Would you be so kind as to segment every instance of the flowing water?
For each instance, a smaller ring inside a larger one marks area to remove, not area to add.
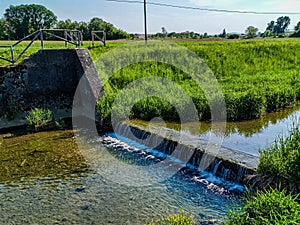
[[[173,213],[177,213],[183,210],[190,213],[199,221],[213,218],[221,221],[225,214],[227,205],[231,204],[236,196],[223,188],[220,181],[218,186],[207,180],[219,180],[206,173],[201,174],[185,169],[180,170],[163,180],[159,180],[161,173],[153,174],[151,183],[145,183],[145,175],[151,173],[149,165],[156,163],[158,159],[151,157],[142,150],[127,145],[111,137],[102,136],[84,139],[77,132],[75,136],[80,140],[78,146],[71,131],[55,131],[33,134],[20,135],[6,134],[0,136],[0,158],[1,162],[0,191],[0,224],[144,224],[149,222],[153,219],[161,218]]]
[[[178,170],[171,170],[172,166],[157,170],[153,170],[153,166],[163,161],[166,156],[152,151],[143,146],[126,139],[116,140],[114,133],[103,136],[96,135],[91,137],[78,132],[68,131],[52,131],[33,134],[0,134],[0,224],[143,224],[182,210],[191,213],[198,222],[210,219],[223,220],[228,206],[238,201],[237,191],[242,189],[241,186],[217,178],[210,173],[190,170],[183,166]],[[277,119],[266,117],[257,121],[236,123],[236,125],[230,124],[224,143],[240,150],[256,149],[252,154],[257,154],[257,148],[269,144],[277,136],[286,132],[299,117],[300,110],[291,110],[272,115],[278,115]],[[205,132],[210,132],[208,125]]]

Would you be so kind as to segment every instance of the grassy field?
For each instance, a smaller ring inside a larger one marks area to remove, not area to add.
[[[272,40],[259,40],[225,41],[193,42],[188,41],[176,42],[179,45],[187,48],[202,58],[211,69],[217,78],[225,97],[228,119],[232,121],[253,119],[259,117],[267,112],[277,111],[281,109],[294,106],[300,99],[300,39],[274,39]],[[180,85],[192,99],[202,120],[209,120],[211,115],[207,100],[203,92],[194,80],[189,76],[176,67],[156,62],[144,62],[128,66],[117,72],[109,81],[106,85],[106,96],[98,103],[98,110],[103,119],[108,119],[110,115],[112,103],[117,95],[126,85],[139,78],[153,76],[160,76],[173,81]],[[174,107],[164,99],[153,97],[138,102],[132,110],[131,117],[141,119],[148,120],[156,116],[162,116],[165,120],[174,121],[178,120],[178,116]],[[105,47],[99,44],[93,49],[90,42],[85,42],[83,47],[89,48],[92,56],[95,61],[104,53],[119,46],[125,44],[125,42],[111,42]],[[57,48],[65,48],[63,42],[52,42],[45,43],[46,49]],[[40,42],[35,42],[24,57],[26,57],[40,49]],[[10,53],[8,49],[0,49],[0,55],[8,57]],[[26,43],[16,48],[16,52],[20,52],[24,48]],[[0,65],[6,65],[10,63],[0,60]],[[9,45],[9,42],[0,42],[0,45]],[[69,48],[74,48],[70,44]]]
[[[228,119],[232,121],[241,120],[246,120],[257,118],[266,113],[275,111],[294,106],[300,99],[300,77],[299,73],[300,65],[300,40],[296,39],[278,39],[273,40],[232,41],[226,42],[178,42],[178,44],[187,48],[195,53],[204,60],[211,69],[217,78],[225,97]],[[202,120],[209,120],[211,115],[209,106],[203,92],[192,78],[180,70],[174,67],[165,64],[154,62],[145,62],[129,66],[117,72],[109,82],[107,86],[107,94],[99,104],[98,109],[103,117],[109,117],[110,113],[109,107],[117,94],[121,90],[131,82],[142,77],[153,76],[161,76],[176,82],[187,92],[194,102]],[[178,115],[174,113],[175,109],[167,102],[163,99],[155,97],[138,102],[132,110],[131,118],[136,118],[148,120],[156,116],[161,116],[167,120],[178,120]],[[95,48],[90,50],[95,59],[105,50],[102,48]]]

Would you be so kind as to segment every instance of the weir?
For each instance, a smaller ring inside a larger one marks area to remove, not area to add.
[[[228,181],[236,182],[243,185],[245,176],[255,173],[255,170],[257,166],[258,158],[254,156],[241,152],[238,152],[227,148],[221,147],[219,151],[215,152],[204,144],[196,146],[191,143],[187,144],[181,142],[183,135],[173,130],[168,132],[162,131],[158,127],[156,130],[151,126],[151,130],[144,127],[129,123],[120,123],[115,128],[115,133],[131,139],[133,134],[136,140],[140,143],[171,157],[182,163],[187,167],[191,169],[197,169],[209,172]]]

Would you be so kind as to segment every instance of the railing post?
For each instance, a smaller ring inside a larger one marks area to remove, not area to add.
[[[104,48],[106,45],[106,32],[104,30],[103,34],[104,44]]]
[[[67,31],[64,31],[65,40],[69,39],[68,38]],[[68,47],[68,43],[69,42],[65,41],[65,47]]]
[[[41,49],[44,50],[44,45],[43,34],[43,30],[40,30],[40,35],[41,45]]]
[[[92,30],[92,45],[94,48],[94,40],[95,42],[94,38],[95,40],[94,36],[94,32]]]
[[[80,50],[81,44],[81,35],[80,31],[77,31],[78,47]]]
[[[14,57],[15,59],[14,54],[14,47],[12,46],[10,46],[11,56],[12,62],[14,62]]]

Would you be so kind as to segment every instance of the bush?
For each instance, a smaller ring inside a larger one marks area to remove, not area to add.
[[[282,137],[275,141],[274,146],[260,151],[259,165],[258,166],[257,172],[266,175],[279,177],[282,184],[288,186],[292,189],[297,189],[298,184],[300,180],[300,132],[299,127],[291,129],[289,137],[285,138]]]
[[[53,119],[51,110],[41,109],[35,108],[30,111],[28,116],[26,117],[28,124],[29,128],[34,130],[37,131],[45,130],[53,128],[60,128],[65,125],[64,124],[62,120],[56,121]]]
[[[230,34],[228,37],[228,39],[239,39],[240,37],[240,35],[238,34]]]
[[[228,217],[224,223],[226,225],[281,225],[279,224],[285,225],[300,224],[300,205],[297,201],[297,196],[287,195],[285,191],[280,191],[275,189],[271,189],[267,191],[259,191],[254,195],[249,195],[246,200],[244,205],[237,208],[229,212]]]
[[[175,215],[171,215],[170,217],[155,221],[153,221],[148,225],[194,225],[196,224],[194,220],[193,220],[191,216],[189,216],[182,212],[182,213]]]

